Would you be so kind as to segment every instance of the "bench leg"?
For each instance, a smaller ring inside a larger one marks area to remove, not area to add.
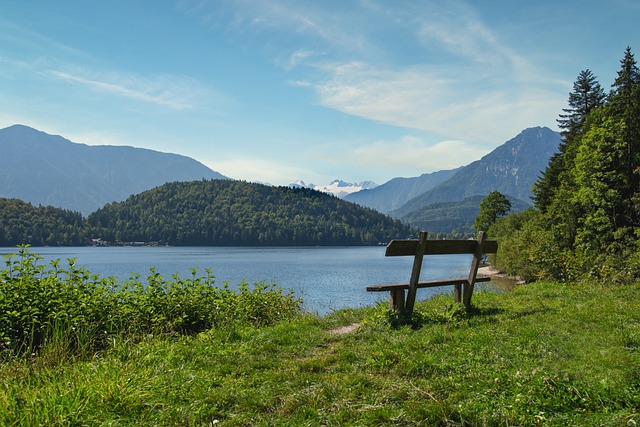
[[[465,284],[464,287],[463,300],[463,304],[468,312],[471,308],[471,300],[473,292],[474,287],[473,284]]]
[[[462,292],[461,284],[455,284],[454,287],[454,303],[459,303],[461,302],[461,298]]]
[[[390,309],[399,312],[403,311],[405,306],[405,293],[403,289],[395,289],[390,291]]]

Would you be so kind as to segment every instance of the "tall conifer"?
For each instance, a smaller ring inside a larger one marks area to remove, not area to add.
[[[557,121],[560,128],[563,141],[559,148],[559,152],[552,156],[546,169],[541,177],[534,185],[532,190],[535,206],[544,212],[551,202],[556,189],[560,186],[563,172],[569,168],[576,152],[574,145],[575,138],[583,132],[586,119],[590,112],[603,105],[605,98],[604,91],[591,71],[587,69],[580,72],[573,86],[573,92],[570,93],[568,101],[569,107],[565,108]]]

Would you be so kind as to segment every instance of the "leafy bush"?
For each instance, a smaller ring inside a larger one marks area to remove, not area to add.
[[[87,350],[94,351],[101,348],[115,335],[138,336],[142,334],[191,334],[231,324],[248,324],[260,326],[291,318],[301,313],[301,300],[273,284],[257,283],[252,287],[245,282],[240,284],[238,293],[226,286],[217,288],[210,270],[201,278],[193,268],[191,278],[181,278],[177,274],[168,280],[152,269],[145,286],[137,274],[119,285],[114,278],[102,278],[89,272],[83,267],[77,267],[74,259],[68,259],[68,269],[61,269],[59,260],[51,261],[49,268],[37,263],[43,258],[31,252],[24,246],[19,248],[19,253],[6,255],[6,269],[0,271],[0,351],[4,357],[21,354],[30,354],[53,341],[64,341],[72,354]]]

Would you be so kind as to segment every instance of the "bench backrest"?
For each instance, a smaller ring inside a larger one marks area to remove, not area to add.
[[[488,253],[496,253],[498,245],[496,241],[484,240],[484,232],[479,232],[477,240],[428,240],[426,232],[420,231],[418,240],[394,240],[389,243],[386,249],[385,256],[415,256],[406,300],[405,310],[410,313],[413,311],[423,258],[426,255],[465,254],[473,254],[472,260],[467,281],[464,285],[463,300],[464,307],[470,308],[472,293],[478,270],[483,254]],[[460,303],[462,290],[457,284],[454,289],[454,300]]]
[[[423,255],[467,254],[474,254],[478,246],[478,240],[427,240],[425,250]],[[386,249],[385,256],[415,256],[419,244],[419,240],[392,240],[388,245]],[[498,245],[496,241],[491,241],[485,240],[482,247],[482,253],[496,253]]]

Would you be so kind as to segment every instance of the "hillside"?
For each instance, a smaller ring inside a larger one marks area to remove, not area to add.
[[[86,215],[109,202],[121,201],[132,195],[168,182],[201,179],[220,179],[225,177],[202,164],[188,157],[138,148],[119,146],[90,146],[72,142],[60,136],[53,136],[20,124],[0,130],[0,197],[20,199],[38,205],[48,205],[81,212]]]
[[[34,206],[21,200],[0,198],[0,247],[11,247],[23,244],[28,244],[34,246],[78,246],[86,244],[87,240],[84,227],[84,219],[80,213],[47,206],[46,207]]]
[[[330,195],[309,189],[265,186],[261,184],[224,180],[202,180],[183,183],[170,183],[131,197],[124,202],[109,204],[90,215],[88,221],[93,236],[112,241],[155,241],[176,245],[371,245],[414,234],[410,228],[376,211],[349,203]]]
[[[431,189],[452,177],[459,169],[447,170],[424,174],[418,177],[405,178],[401,177],[395,178],[375,188],[367,189],[352,193],[344,197],[345,200],[378,210],[379,212],[388,213],[402,206],[410,200]]]
[[[400,218],[404,222],[416,228],[428,231],[432,233],[454,234],[460,237],[472,237],[476,231],[473,226],[480,209],[480,204],[485,196],[479,195],[469,197],[461,201],[436,203],[410,213]],[[511,212],[519,212],[530,206],[522,200],[510,197],[509,200],[512,206]]]
[[[531,187],[545,169],[549,159],[557,150],[561,140],[560,135],[547,127],[536,127],[524,130],[518,135],[480,159],[462,168],[451,178],[439,185],[411,200],[403,206],[389,213],[394,217],[401,218],[407,217],[415,211],[436,203],[460,201],[468,197],[478,195],[486,195],[492,191],[498,191],[510,198],[515,198],[528,202],[531,196]]]

